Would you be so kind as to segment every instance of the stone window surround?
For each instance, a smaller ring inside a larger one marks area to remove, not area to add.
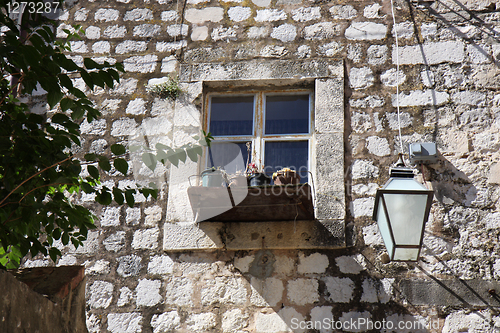
[[[265,248],[284,249],[309,249],[345,247],[345,221],[344,152],[344,67],[342,61],[329,59],[287,60],[266,60],[261,59],[238,62],[182,64],[180,74],[180,82],[186,86],[204,93],[218,89],[222,91],[229,86],[234,87],[247,88],[274,86],[283,89],[296,86],[307,82],[314,86],[314,119],[313,148],[311,166],[315,188],[315,221],[265,222],[227,222],[223,223],[211,222],[195,223],[187,195],[188,177],[199,172],[198,163],[188,162],[181,168],[170,169],[166,220],[164,226],[164,238],[163,247],[165,251],[200,250],[226,249],[231,250],[249,250]],[[203,125],[201,103],[194,98],[187,107],[197,110],[197,122],[188,126],[181,123],[182,115],[177,113],[174,117],[174,132],[183,131],[187,136],[199,133]],[[185,108],[176,108],[176,113],[185,112]]]

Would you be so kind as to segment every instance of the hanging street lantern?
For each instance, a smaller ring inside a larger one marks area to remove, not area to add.
[[[405,167],[401,157],[401,155],[396,166],[390,169],[390,178],[386,184],[381,188],[377,190],[373,214],[373,218],[377,223],[391,261],[418,261],[422,245],[425,225],[428,219],[429,214],[433,197],[433,191],[428,189],[414,179],[413,169]]]

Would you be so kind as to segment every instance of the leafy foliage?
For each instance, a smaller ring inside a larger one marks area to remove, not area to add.
[[[167,81],[162,83],[146,85],[146,91],[154,95],[156,95],[162,98],[168,98],[174,100],[178,97],[181,91],[178,78],[171,78],[169,77]]]
[[[9,0],[0,0],[0,25],[4,32],[0,40],[0,68],[2,75],[0,82],[0,268],[14,268],[19,265],[20,259],[30,252],[33,257],[39,253],[48,255],[55,261],[61,254],[56,244],[80,246],[87,237],[89,230],[95,228],[94,223],[95,216],[85,207],[77,204],[70,198],[81,192],[95,195],[95,201],[106,206],[112,203],[134,205],[134,193],[141,193],[146,197],[157,197],[157,190],[151,187],[127,188],[108,188],[101,183],[101,176],[113,168],[124,175],[130,173],[125,146],[115,144],[110,147],[111,152],[106,155],[87,154],[81,162],[72,152],[72,146],[80,145],[79,122],[85,117],[89,123],[101,115],[84,92],[75,86],[72,79],[81,77],[90,90],[95,87],[112,88],[119,80],[119,72],[123,72],[123,66],[119,63],[113,65],[106,62],[100,64],[91,59],[84,59],[83,66],[79,66],[64,53],[71,50],[70,40],[81,38],[82,32],[78,26],[74,26],[74,32],[67,30],[68,38],[59,41],[54,34],[55,24],[43,16],[24,13],[21,28],[7,14]],[[201,153],[201,147],[194,145],[183,146],[177,149],[157,145],[155,153],[143,147],[143,158],[153,170],[157,162],[173,161],[174,166],[188,157],[194,161]],[[21,102],[19,96],[31,95],[37,89],[46,91],[46,99],[51,109],[58,108],[58,112],[51,112],[46,115],[33,114],[28,105]]]

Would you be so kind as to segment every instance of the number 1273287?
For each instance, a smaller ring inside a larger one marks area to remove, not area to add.
[[[54,12],[58,9],[59,2],[48,2],[40,1],[20,2],[14,1],[11,3],[7,3],[7,8],[8,14],[21,14],[26,11],[32,14],[48,14]]]

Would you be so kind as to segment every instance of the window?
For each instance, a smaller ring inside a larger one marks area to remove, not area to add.
[[[206,101],[207,116],[206,121],[206,128],[215,138],[207,157],[206,166],[224,167],[228,173],[234,173],[238,171],[244,171],[249,158],[270,177],[275,171],[288,167],[297,171],[303,184],[309,180],[311,141],[313,130],[313,91],[304,89],[289,91],[255,91],[242,93],[224,94],[208,94]],[[247,151],[247,142],[251,147],[250,158]]]

